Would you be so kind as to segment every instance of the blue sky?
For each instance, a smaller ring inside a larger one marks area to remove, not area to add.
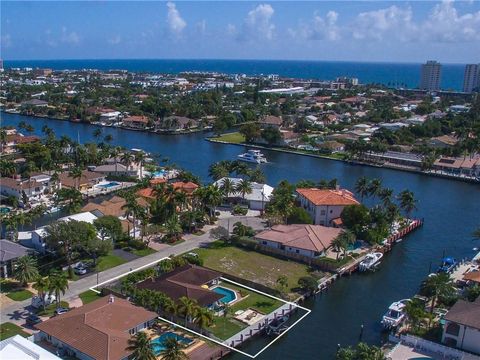
[[[1,56],[5,59],[188,58],[241,59],[287,59],[420,62],[430,59],[454,63],[480,62],[480,1],[415,1],[411,2],[377,1],[344,1],[298,2],[284,1],[262,2],[238,1],[215,2],[203,1],[152,2],[136,1],[67,1],[51,2],[1,1]]]

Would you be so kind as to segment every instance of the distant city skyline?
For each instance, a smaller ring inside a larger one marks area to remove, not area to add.
[[[423,63],[428,60],[436,60],[442,63],[478,63],[480,56],[480,1],[405,2],[386,1],[314,2],[250,2],[246,1],[204,2],[181,1],[177,2],[81,2],[3,1],[1,7],[1,51],[3,60],[50,59],[238,59],[397,62]]]

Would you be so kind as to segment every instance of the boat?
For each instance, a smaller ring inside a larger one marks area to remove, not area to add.
[[[249,150],[245,153],[241,154],[237,156],[238,159],[242,161],[260,164],[261,163],[266,163],[267,161],[264,155],[258,150]]]
[[[373,252],[375,253],[370,253],[366,255],[364,259],[360,262],[359,267],[359,271],[363,271],[372,270],[377,266],[379,265],[380,261],[380,260],[383,256],[383,254],[379,252]]]
[[[288,326],[284,324],[288,321],[289,317],[290,316],[286,315],[276,319],[270,323],[266,329],[266,334],[269,335],[278,335],[282,333],[289,328],[288,327]]]
[[[400,238],[396,240],[395,243],[399,243],[404,239]]]
[[[454,258],[450,257],[445,257],[444,259],[443,257],[441,264],[437,270],[437,273],[443,273],[441,272],[449,273],[453,272],[457,265],[457,261]]]
[[[387,311],[383,316],[381,323],[385,329],[393,329],[398,327],[406,318],[406,314],[404,310],[407,303],[410,299],[405,299],[392,303],[389,307]]]

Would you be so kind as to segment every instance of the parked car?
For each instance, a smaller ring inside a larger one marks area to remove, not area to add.
[[[75,267],[74,270],[75,274],[80,275],[85,275],[88,271],[89,270],[85,267]]]
[[[54,294],[45,294],[44,299],[37,295],[33,296],[31,302],[31,306],[35,308],[39,308],[45,305],[46,306],[47,306],[55,302],[56,300],[56,298]]]
[[[38,316],[34,314],[30,314],[26,319],[26,324],[32,326],[33,326],[42,322],[42,319]]]
[[[54,313],[54,316],[60,315],[65,313],[69,311],[69,309],[67,308],[60,307],[56,309]]]

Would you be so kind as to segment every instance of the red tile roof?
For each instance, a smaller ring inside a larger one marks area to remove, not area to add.
[[[131,352],[126,350],[130,337],[129,330],[156,318],[157,314],[132,304],[128,301],[117,297],[106,296],[98,300],[36,325],[38,329],[68,345],[97,360],[119,360],[128,356]],[[112,297],[113,302],[109,302]]]
[[[344,189],[336,190],[328,189],[306,188],[300,188],[295,191],[299,194],[315,205],[317,206],[324,205],[336,205],[340,206],[355,205],[360,203],[355,199],[354,194],[349,191]]]
[[[338,228],[326,227],[319,225],[312,225],[299,224],[295,225],[274,225],[271,230],[267,230],[260,233],[255,236],[257,239],[275,242],[292,247],[317,252],[321,252],[325,250],[330,246],[332,242],[343,230]]]

